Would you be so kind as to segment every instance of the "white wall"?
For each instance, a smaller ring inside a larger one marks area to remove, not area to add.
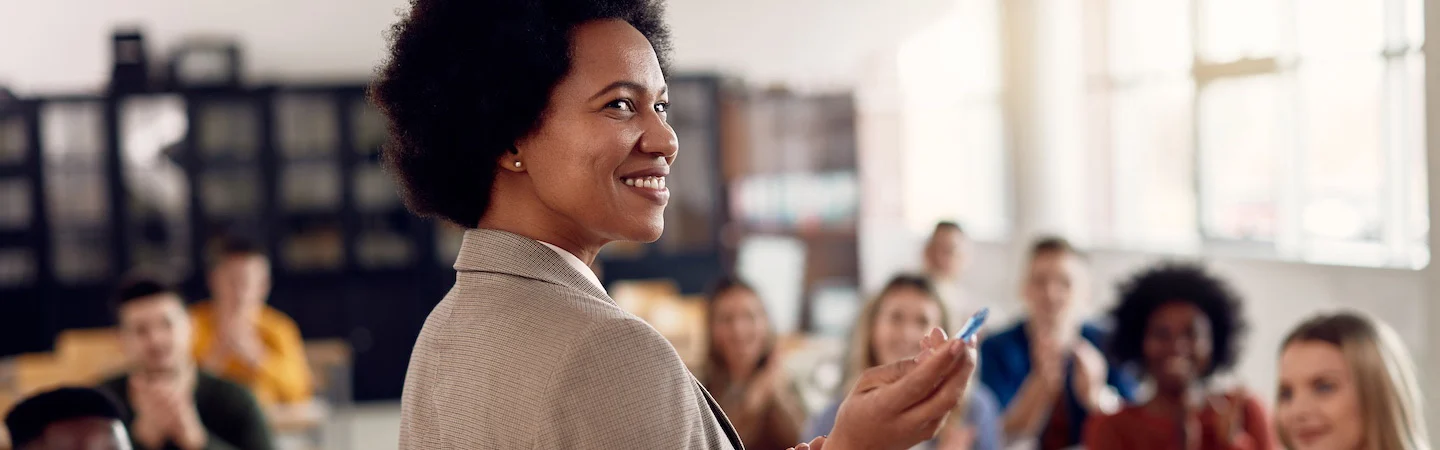
[[[0,82],[22,93],[98,90],[109,76],[109,36],[115,25],[143,24],[152,62],[163,56],[182,37],[196,33],[238,37],[244,46],[246,75],[250,80],[305,79],[365,79],[382,58],[385,47],[383,33],[396,19],[396,11],[409,3],[401,0],[51,0],[40,1],[0,0]],[[895,43],[904,32],[943,10],[948,0],[909,0],[902,2],[879,2],[868,0],[670,0],[667,12],[674,35],[676,68],[684,70],[715,70],[740,77],[758,85],[782,83],[808,90],[837,90],[853,85],[855,71],[865,56]]]

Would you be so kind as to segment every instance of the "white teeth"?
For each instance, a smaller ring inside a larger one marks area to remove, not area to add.
[[[643,178],[627,178],[622,181],[628,186],[656,189],[665,189],[666,185],[666,177],[647,177]]]

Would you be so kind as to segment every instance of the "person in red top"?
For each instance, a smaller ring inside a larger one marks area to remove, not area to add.
[[[1117,363],[1137,368],[1153,382],[1154,395],[1144,403],[1128,406],[1110,416],[1090,416],[1083,437],[1086,448],[1110,450],[1145,449],[1208,450],[1270,450],[1278,448],[1260,400],[1242,388],[1219,393],[1211,383],[1214,374],[1230,369],[1237,359],[1240,338],[1246,329],[1238,295],[1224,282],[1197,265],[1169,263],[1142,272],[1122,286],[1120,302],[1111,313],[1116,328],[1109,346]]]

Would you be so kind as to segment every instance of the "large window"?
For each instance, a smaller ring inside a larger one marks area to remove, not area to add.
[[[901,157],[900,178],[892,181],[901,189],[902,207],[907,227],[918,233],[928,232],[937,220],[959,220],[971,235],[984,239],[1008,238],[1010,228],[1008,166],[1005,158],[998,0],[959,0],[948,14],[911,35],[901,46],[896,59],[899,94]]]
[[[1110,162],[1110,182],[1099,190],[1099,204],[1108,211],[1099,241],[1122,247],[1167,251],[1223,248],[1252,255],[1324,263],[1418,268],[1428,263],[1428,220],[1423,129],[1422,9],[1420,0],[1095,0],[1088,18],[1090,98],[1093,104],[1091,150]]]

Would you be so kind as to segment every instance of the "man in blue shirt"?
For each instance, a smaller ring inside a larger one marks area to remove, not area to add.
[[[1084,322],[1079,316],[1079,307],[1087,300],[1090,287],[1083,256],[1065,240],[1051,237],[1039,240],[1032,248],[1023,290],[1028,316],[1016,325],[983,341],[980,350],[980,380],[994,392],[1002,408],[1005,435],[1012,441],[1035,439],[1040,450],[1064,449],[1079,444],[1085,420],[1090,414],[1107,414],[1118,410],[1122,402],[1133,400],[1135,379],[1119,369],[1110,370],[1100,349],[1106,337],[1102,328]]]

